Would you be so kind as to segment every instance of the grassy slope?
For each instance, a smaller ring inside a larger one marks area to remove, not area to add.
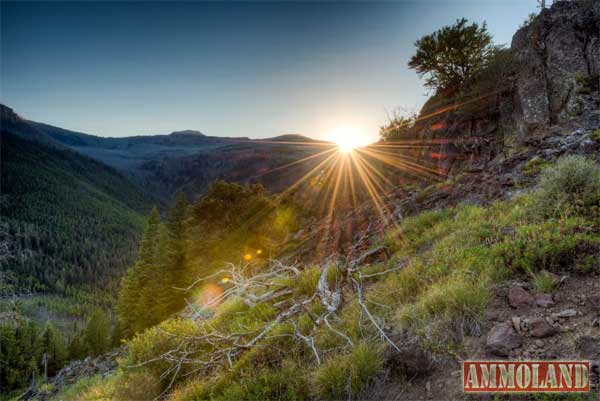
[[[142,212],[147,206],[147,201],[140,191],[115,170],[100,163],[71,151],[49,147],[37,142],[28,141],[4,132],[2,136],[2,217],[15,255],[28,255],[23,263],[17,263],[17,258],[11,258],[3,262],[3,269],[17,273],[16,287],[25,290],[63,290],[70,285],[92,288],[114,288],[119,276],[133,259],[137,240],[143,224]]]
[[[513,277],[532,281],[537,289],[542,291],[545,271],[571,270],[581,272],[597,269],[597,253],[600,248],[600,230],[598,214],[600,203],[600,169],[591,163],[572,159],[545,173],[539,188],[533,193],[487,207],[463,205],[448,209],[428,211],[405,220],[399,228],[389,232],[384,241],[395,252],[389,262],[362,267],[362,274],[383,272],[401,265],[403,269],[363,279],[367,288],[365,300],[370,311],[389,332],[411,333],[423,347],[435,353],[453,355],[462,348],[462,336],[478,331],[494,284]],[[354,346],[348,347],[347,341],[322,324],[315,328],[312,316],[322,314],[323,308],[319,299],[314,300],[309,309],[294,319],[301,332],[314,338],[322,363],[318,364],[308,346],[292,336],[294,329],[289,321],[275,324],[267,337],[260,342],[265,346],[246,351],[234,361],[233,369],[215,369],[194,375],[192,371],[198,365],[184,366],[180,374],[190,373],[189,377],[179,378],[170,400],[299,399],[345,399],[352,395],[359,398],[384,373],[387,342],[383,342],[350,293],[346,293],[344,305],[338,312],[339,319],[331,318],[331,325],[351,338]],[[200,324],[185,320],[168,321],[139,335],[130,342],[128,364],[146,361],[178,346],[182,339],[216,330],[221,334],[247,332],[250,339],[278,314],[277,308],[271,301],[250,308],[238,299],[230,299],[218,308],[214,317]],[[94,399],[92,395],[101,391],[107,399],[136,398],[154,398],[162,388],[144,384],[160,382],[165,389],[171,377],[158,378],[170,365],[159,361],[134,370],[121,371],[108,384],[100,381],[80,390],[79,399]],[[314,292],[320,273],[318,268],[305,267],[300,279],[282,280],[281,285],[292,289],[295,301],[305,299]],[[217,346],[198,340],[188,349],[204,357]],[[338,266],[329,266],[330,278],[340,278]],[[570,191],[567,183],[574,183],[575,191]]]

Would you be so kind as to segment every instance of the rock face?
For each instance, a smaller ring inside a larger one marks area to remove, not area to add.
[[[597,108],[597,104],[591,98],[592,92],[596,92],[596,102],[600,67],[600,7],[598,2],[558,1],[549,9],[544,9],[536,19],[515,34],[512,41],[511,48],[519,66],[515,82],[516,120],[519,132],[524,137],[542,126],[565,122],[572,117],[582,114],[585,108]]]
[[[440,174],[455,174],[461,171],[486,169],[491,160],[508,156],[525,144],[530,145],[550,133],[566,133],[581,128],[583,133],[600,127],[600,2],[596,0],[584,1],[555,1],[552,7],[545,9],[528,24],[517,31],[512,40],[510,51],[498,62],[501,66],[495,76],[479,78],[472,87],[440,91],[428,100],[420,111],[412,139],[431,141],[430,146],[409,152],[411,156],[437,168]]]
[[[501,356],[508,356],[510,351],[522,345],[522,338],[513,328],[512,324],[506,323],[500,323],[493,327],[488,334],[486,344],[487,349],[492,355]]]

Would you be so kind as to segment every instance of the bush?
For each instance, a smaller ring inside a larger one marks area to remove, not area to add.
[[[374,345],[364,342],[362,342],[354,348],[350,354],[344,354],[335,356],[319,367],[314,373],[315,382],[318,391],[317,398],[321,398],[333,400],[350,398],[359,394],[367,388],[382,371],[383,367],[383,351],[380,345]]]
[[[548,271],[544,270],[538,273],[532,273],[532,279],[535,290],[540,293],[551,293],[554,289],[557,283],[554,277],[548,272]]]
[[[161,392],[161,386],[159,381],[151,374],[142,370],[131,372],[124,375],[116,382],[115,389],[114,398],[118,400],[139,401],[145,401],[155,399]]]
[[[128,342],[128,354],[129,364],[139,364],[154,359],[167,352],[177,348],[181,341],[181,337],[198,335],[198,329],[194,322],[190,320],[175,319],[168,320],[137,335],[133,339]],[[167,362],[161,360],[148,364],[147,367],[148,372],[154,375],[156,381],[160,383],[159,379],[162,373],[168,370],[171,365]],[[167,384],[171,378],[171,376],[164,378],[163,384]]]
[[[559,160],[556,165],[543,171],[537,189],[534,194],[533,213],[543,217],[578,216],[598,217],[600,208],[600,167],[592,161],[580,156],[568,156]]]
[[[526,272],[537,272],[543,269],[550,271],[555,271],[573,267],[580,270],[579,262],[589,255],[593,255],[598,251],[600,244],[600,238],[592,232],[591,223],[581,218],[569,218],[571,219],[559,220],[552,219],[538,224],[530,224],[517,227],[512,235],[507,237],[501,242],[492,247],[495,256],[500,257],[503,265],[513,271]]]

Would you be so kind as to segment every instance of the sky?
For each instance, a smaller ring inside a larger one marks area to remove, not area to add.
[[[56,3],[0,2],[0,101],[28,119],[100,136],[122,136],[160,134],[187,129],[198,130],[208,135],[262,138],[295,133],[325,140],[344,132],[376,141],[379,128],[396,109],[417,111],[427,98],[428,92],[415,72],[406,67],[417,39],[462,17],[479,22],[486,21],[496,43],[509,45],[513,34],[531,12],[536,12],[536,0],[418,0],[390,2],[331,3],[79,2]]]

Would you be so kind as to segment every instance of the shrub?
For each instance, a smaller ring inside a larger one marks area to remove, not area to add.
[[[246,400],[250,401],[275,400],[303,400],[308,398],[308,387],[304,377],[302,368],[295,366],[285,366],[287,367],[272,369],[265,369],[261,370],[232,383],[225,388],[222,394],[212,398],[216,401],[229,401]]]
[[[532,205],[534,214],[544,217],[574,216],[579,215],[593,217],[599,216],[600,202],[600,167],[590,160],[580,156],[568,156],[559,160],[556,165],[543,171],[537,188],[533,196],[534,200]]]
[[[591,223],[581,218],[570,218],[561,220],[552,219],[536,224],[528,224],[515,228],[514,233],[492,247],[493,254],[500,259],[503,265],[513,271],[528,272],[537,272],[543,269],[550,271],[555,271],[578,266],[578,261],[582,258],[596,253],[600,244],[600,239],[592,230]]]
[[[535,290],[540,293],[551,293],[554,289],[556,285],[556,281],[552,275],[548,271],[544,270],[538,273],[532,273],[532,279]]]
[[[314,378],[317,390],[316,398],[333,400],[351,398],[352,395],[356,396],[366,389],[382,371],[383,367],[383,351],[380,345],[375,345],[365,342],[361,342],[348,354],[337,355],[329,360],[318,368],[314,373]]]
[[[100,374],[83,378],[71,385],[65,388],[52,398],[53,400],[70,401],[112,401],[115,389],[115,382],[120,379],[122,375],[122,371],[118,369],[117,373],[112,375],[107,378],[103,378]]]
[[[140,370],[126,373],[116,382],[114,394],[114,398],[118,400],[139,401],[145,401],[155,399],[161,392],[161,386],[159,381],[155,379],[154,375],[142,370]]]
[[[593,131],[590,136],[592,140],[597,141],[595,142],[600,142],[600,128]]]
[[[137,335],[128,343],[128,358],[130,364],[137,364],[154,359],[171,350],[176,349],[181,341],[181,336],[193,336],[198,334],[198,328],[192,320],[174,319],[168,320]],[[160,382],[159,378],[161,374],[169,369],[170,365],[167,361],[157,361],[147,365],[148,372],[153,374],[157,382]],[[167,384],[171,377],[164,378],[163,384]]]

